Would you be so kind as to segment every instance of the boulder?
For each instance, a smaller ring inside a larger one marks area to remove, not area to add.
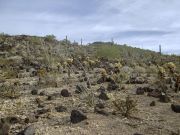
[[[63,89],[61,92],[61,96],[66,97],[70,97],[71,95],[67,89]]]
[[[72,110],[70,118],[72,123],[75,124],[87,119],[87,116],[83,113],[80,111],[76,110]]]
[[[180,113],[180,105],[175,104],[171,104],[171,108],[174,112],[179,113]]]
[[[36,130],[34,126],[35,125],[31,125],[27,127],[23,130],[16,135],[35,135]]]

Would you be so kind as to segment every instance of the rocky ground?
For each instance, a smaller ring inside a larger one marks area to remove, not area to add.
[[[33,47],[28,48],[22,43],[27,44],[27,37],[19,38],[14,41],[20,40],[20,42],[15,46],[8,45],[13,41],[9,41],[7,44],[1,43],[0,84],[0,135],[35,135],[33,134],[42,135],[74,135],[78,134],[83,135],[168,135],[180,135],[180,79],[178,65],[174,64],[177,60],[162,64],[158,66],[152,63],[148,65],[139,65],[131,66],[121,60],[117,59],[112,60],[103,58],[94,58],[91,54],[87,56],[80,55],[60,56],[55,56],[50,54],[47,50],[53,51],[51,47],[42,49],[42,45],[37,48]],[[58,57],[61,61],[52,63],[52,61],[56,61]],[[65,46],[62,50],[70,51]],[[93,51],[88,49],[87,53]],[[57,50],[56,45],[52,46]],[[14,40],[12,37],[7,38]],[[79,50],[76,45],[77,50]]]

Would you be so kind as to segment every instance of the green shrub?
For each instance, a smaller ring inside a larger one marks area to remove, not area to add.
[[[50,42],[52,42],[56,40],[56,37],[53,35],[46,35],[45,37],[45,41]]]
[[[118,58],[120,58],[121,57],[120,52],[118,46],[113,45],[115,46],[105,45],[98,45],[96,49],[97,49],[96,54],[97,57],[103,57],[111,59]]]

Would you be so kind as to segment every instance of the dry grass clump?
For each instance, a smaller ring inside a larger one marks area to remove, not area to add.
[[[15,84],[13,85],[8,86],[6,85],[2,85],[0,89],[0,97],[4,98],[8,98],[13,99],[17,98],[21,96],[21,93],[20,93],[17,85]]]

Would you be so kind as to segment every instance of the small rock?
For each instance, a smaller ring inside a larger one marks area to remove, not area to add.
[[[107,116],[109,115],[109,112],[108,112],[103,109],[101,109],[97,107],[95,107],[94,112],[95,112],[102,115]]]
[[[36,130],[35,129],[34,125],[31,125],[27,127],[22,131],[17,134],[18,135],[35,135]]]
[[[67,110],[67,108],[63,106],[57,106],[59,107],[55,107],[55,110],[58,112],[66,112]]]
[[[82,121],[87,119],[87,116],[83,113],[80,111],[76,110],[72,110],[70,118],[72,123],[75,123],[73,124],[81,122]]]
[[[48,95],[47,100],[55,100],[56,99],[54,95]]]
[[[171,101],[170,99],[171,98],[166,95],[161,95],[159,98],[159,100],[160,102],[167,103]]]
[[[40,104],[38,104],[38,108],[44,108],[45,106],[46,105]]]
[[[171,104],[171,108],[174,112],[179,113],[180,113],[180,105]]]
[[[113,78],[109,77],[107,77],[106,80],[108,82],[115,84],[115,80]]]
[[[61,92],[61,95],[64,97],[70,97],[70,95],[71,95],[67,89],[63,89]]]
[[[20,120],[18,117],[11,116],[13,117],[9,117],[5,118],[9,121],[10,124],[15,124],[21,121]]]
[[[136,94],[139,95],[143,95],[145,92],[143,88],[139,87],[138,89],[137,87]]]
[[[40,96],[44,96],[45,94],[45,92],[43,91],[39,93]]]
[[[125,90],[126,88],[127,87],[123,86],[122,85],[121,90]]]
[[[139,77],[134,77],[130,78],[130,80],[126,83],[131,84],[142,84],[147,83],[147,80],[143,79],[145,78]]]
[[[49,109],[39,109],[38,111],[37,109],[37,114],[42,115],[40,114],[44,114],[50,111]]]
[[[1,119],[0,122],[0,135],[9,135],[10,128],[10,124],[5,121],[3,120],[5,119]]]
[[[87,83],[87,88],[89,88],[90,90],[91,86],[90,83]]]
[[[105,108],[105,105],[103,103],[100,103],[96,104],[96,108],[97,107],[101,109]]]
[[[37,97],[39,98],[36,98],[35,100],[37,104],[41,104],[43,102],[41,98]]]
[[[161,92],[158,90],[156,89],[151,92],[148,92],[148,96],[155,97],[155,98],[159,98],[161,96]]]
[[[113,91],[118,89],[119,88],[118,84],[114,83],[109,83],[108,86],[107,90],[109,91]]]
[[[39,90],[35,89],[31,91],[32,96],[33,95],[37,95],[38,93],[38,91]]]
[[[106,78],[105,77],[101,77],[97,82],[97,84],[101,84],[105,82],[106,80]]]
[[[142,135],[144,134],[137,133],[132,134],[135,135]]]
[[[154,102],[153,100],[150,104],[150,106],[155,106],[156,104],[155,100]]]
[[[89,79],[86,77],[85,76],[83,80],[86,81]]]
[[[29,114],[28,117],[27,116],[24,120],[25,123],[33,123],[39,121],[35,118],[34,114]]]
[[[99,96],[98,95],[99,99],[105,100],[109,100],[109,98],[105,92],[101,92]]]

